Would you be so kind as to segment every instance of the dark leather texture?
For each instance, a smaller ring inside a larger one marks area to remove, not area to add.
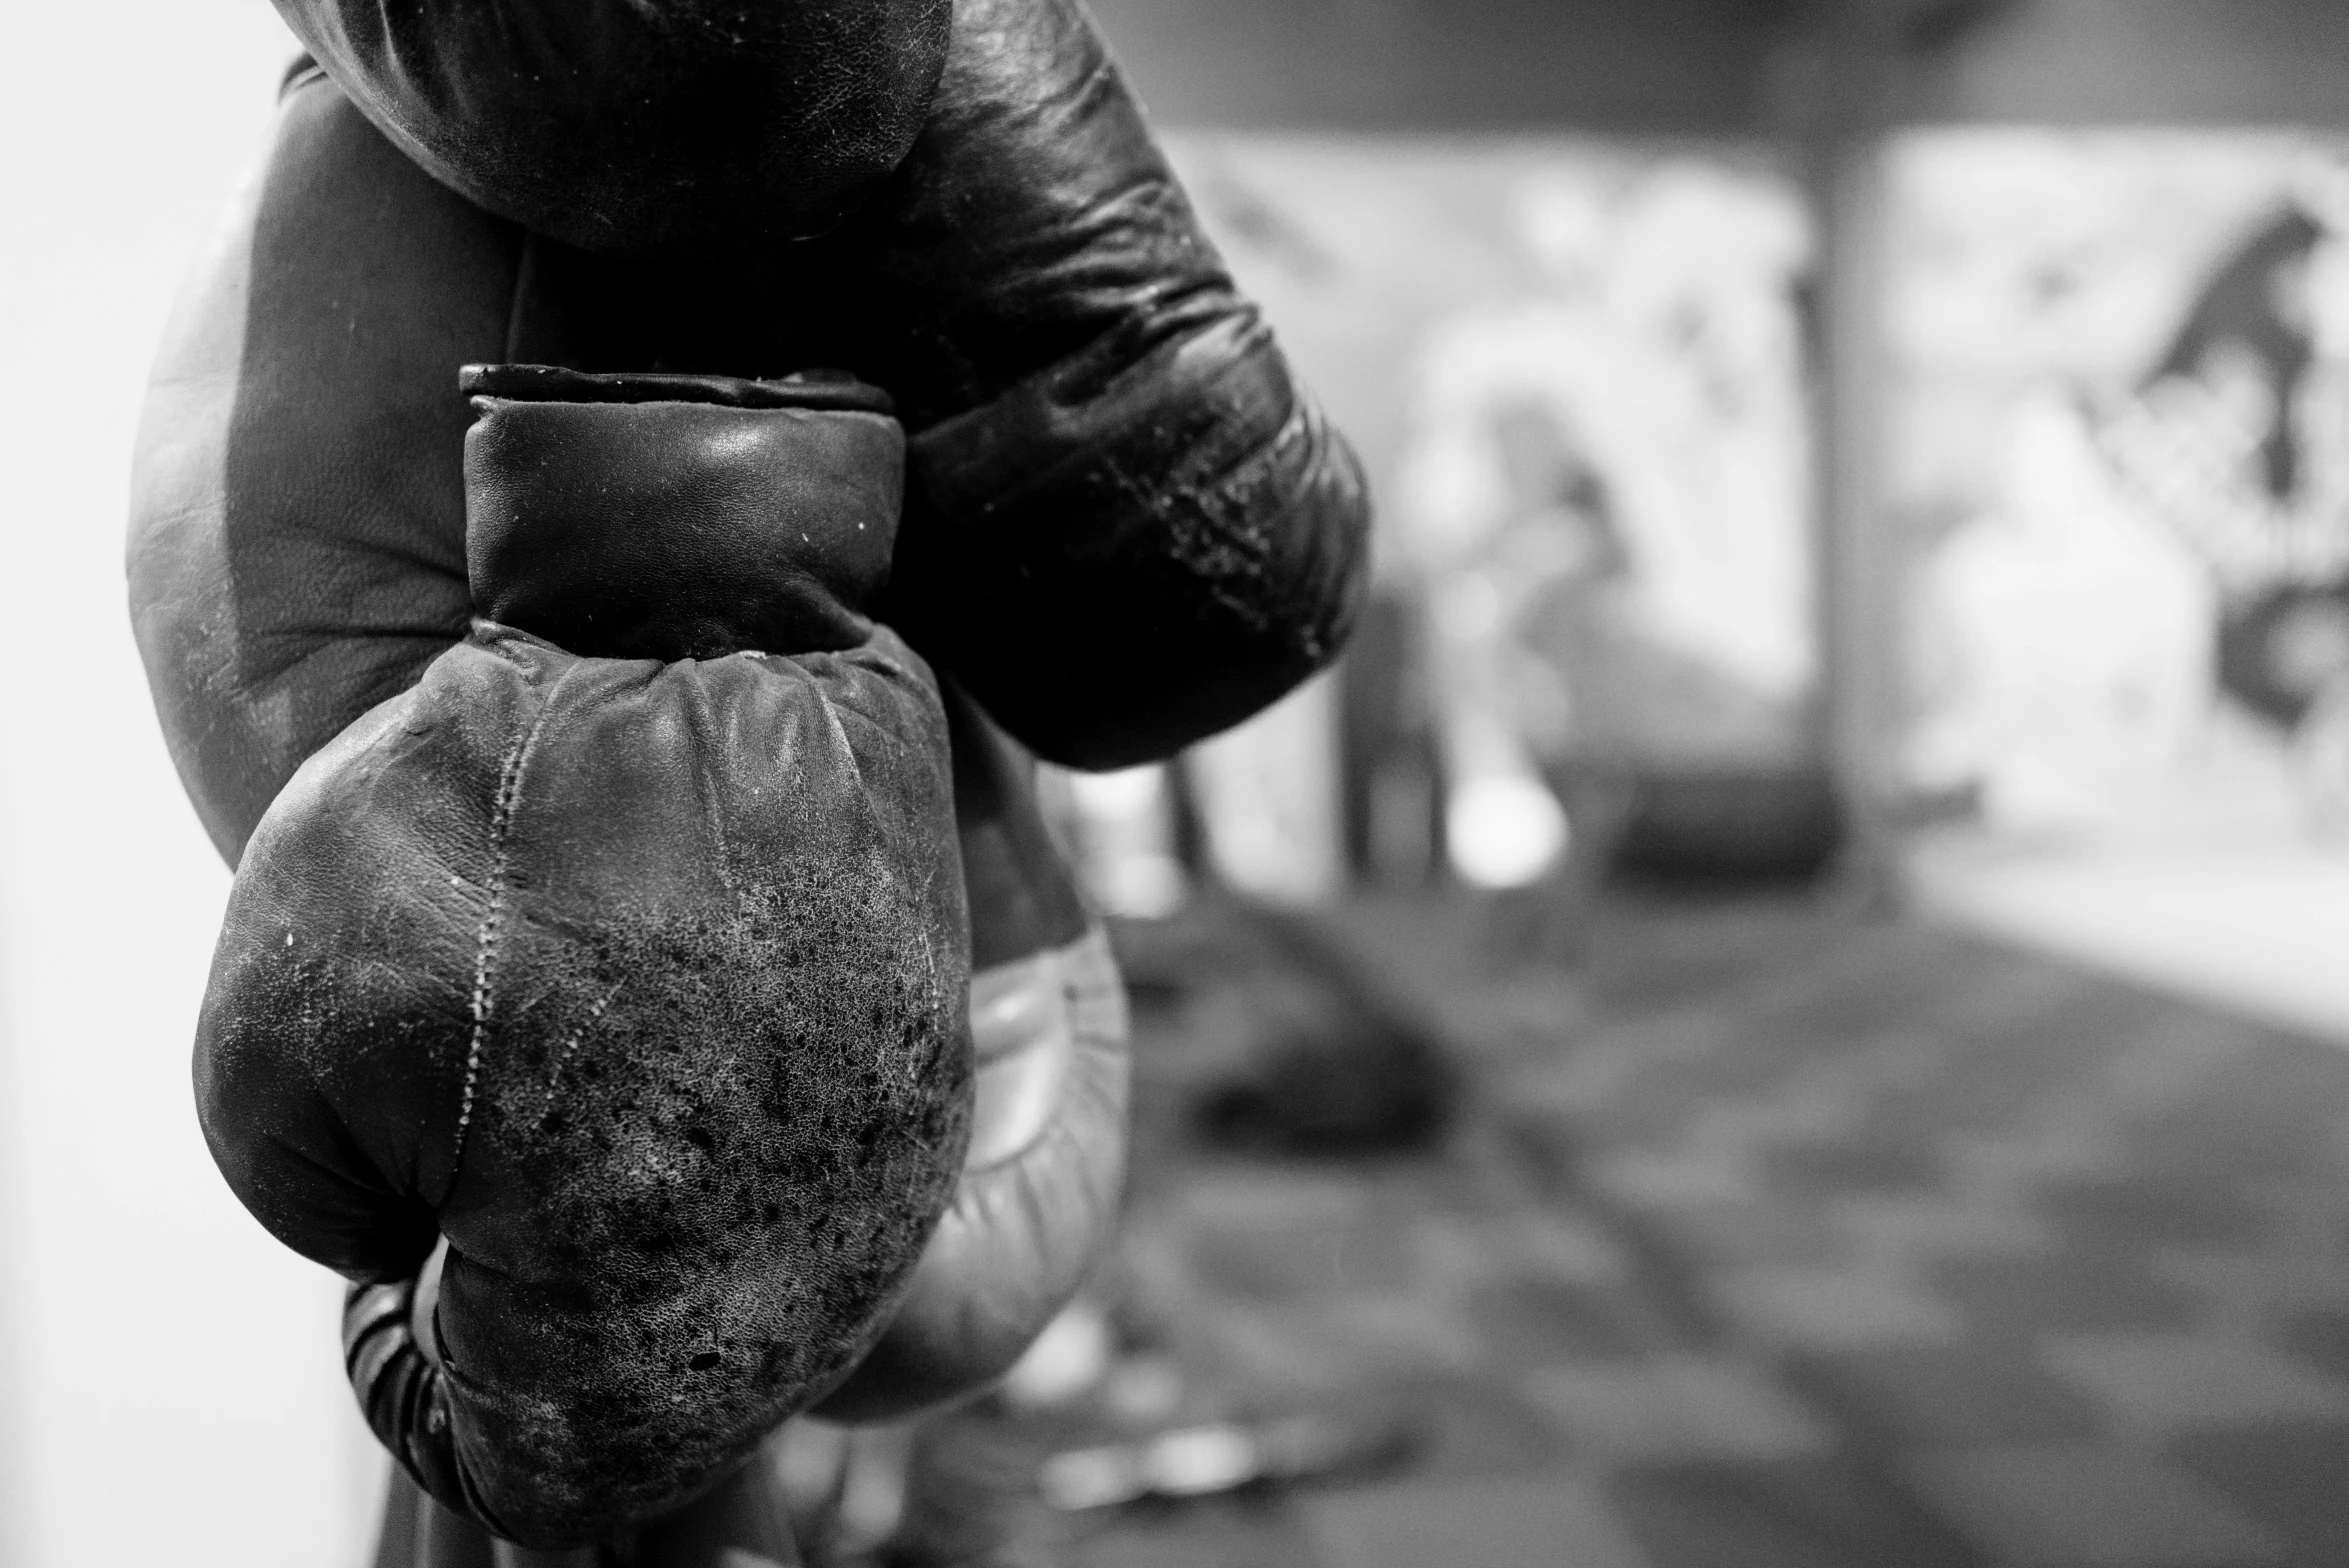
[[[1368,586],[1365,482],[1351,452],[1289,372],[1262,323],[1240,314],[1161,346],[1093,395],[1064,397],[1051,377],[925,432],[910,447],[911,497],[885,613],[963,682],[997,720],[1047,758],[1080,768],[1111,769],[1160,759],[1257,713],[1337,658]]]
[[[1101,39],[1074,0],[962,0],[930,117],[911,152],[870,201],[840,228],[800,244],[746,249],[719,266],[621,265],[534,237],[519,265],[511,356],[604,371],[667,367],[763,376],[808,365],[841,365],[888,390],[911,434],[907,511],[886,618],[1025,744],[1053,761],[1104,768],[1157,758],[1247,717],[1335,658],[1359,608],[1367,581],[1368,496],[1346,440],[1326,423],[1253,306],[1237,292]]]
[[[497,1541],[478,1521],[439,1502],[402,1466],[390,1475],[371,1568],[802,1568],[787,1493],[770,1445],[682,1510],[582,1548],[529,1549]],[[353,1287],[347,1298],[344,1319],[345,1354],[354,1386],[394,1404],[413,1398],[416,1380],[390,1371],[422,1367],[408,1323],[410,1286]]]
[[[201,816],[231,859],[297,766],[375,704],[404,695],[471,626],[463,456],[469,414],[450,377],[458,364],[529,361],[586,373],[768,377],[837,364],[886,389],[912,432],[907,513],[878,611],[939,667],[974,945],[983,964],[1010,962],[1082,934],[1084,914],[1035,817],[1021,759],[993,730],[989,714],[1055,759],[1102,766],[1158,755],[1244,716],[1332,657],[1360,600],[1367,507],[1352,454],[1320,418],[1251,307],[1235,293],[1089,24],[1066,0],[963,0],[933,111],[915,147],[854,218],[819,240],[740,246],[711,264],[609,259],[504,221],[423,174],[321,77],[293,85],[256,203],[181,314],[157,372],[142,444],[131,556],[133,611],[166,733]],[[969,1219],[982,1266],[1083,1230],[1100,1194],[1048,1190],[1105,1162],[1078,1103],[1065,1139],[954,1190],[947,1228]],[[1014,1340],[979,1268],[971,1298],[940,1291],[865,1376],[880,1405],[920,1402],[975,1375],[930,1328],[963,1314],[990,1362]],[[363,1181],[324,1202],[330,1234],[373,1232],[384,1279],[432,1244],[431,1218]],[[487,687],[525,701],[541,644],[515,633],[466,655],[505,669]],[[390,1113],[420,1125],[449,1083],[446,1064],[380,1086]],[[406,1402],[404,1373],[379,1387],[429,1435],[431,1405]],[[759,636],[734,614],[709,635]],[[1041,1311],[1045,1292],[1027,1291],[1009,1316]],[[455,1380],[477,1362],[454,1333]],[[1011,1243],[986,1249],[996,1219]]]
[[[952,0],[412,0],[276,0],[277,9],[315,57],[377,125],[432,175],[491,211],[588,249],[619,254],[706,254],[820,232],[846,217],[902,157],[922,123],[951,28]]]
[[[967,920],[955,847],[947,727],[928,668],[884,627],[840,651],[703,647],[696,658],[596,657],[484,620],[409,690],[368,712],[304,765],[266,813],[240,864],[197,1035],[198,1115],[230,1187],[283,1242],[363,1283],[412,1275],[433,1231],[449,1242],[436,1313],[442,1358],[385,1437],[425,1486],[507,1537],[538,1546],[590,1541],[686,1502],[850,1368],[871,1343],[952,1192],[970,1119]],[[684,512],[679,579],[787,583],[792,604],[858,573],[862,533],[888,524],[871,472],[897,455],[894,426],[883,415],[677,404],[527,406],[486,399],[482,426],[520,422],[538,432],[468,443],[468,496],[507,525],[500,579],[525,603],[534,560],[584,600],[596,581],[578,566],[609,537],[581,515],[608,514],[630,537],[659,536],[666,501]],[[653,646],[691,639],[633,613],[644,604],[691,603],[650,548],[631,559],[640,588],[614,635]],[[680,412],[729,421],[720,481],[697,484]],[[856,502],[836,512],[759,504],[773,493]],[[822,629],[853,623],[854,607],[835,601]]]
[[[465,439],[470,494],[467,548],[472,601],[479,615],[537,633],[573,651],[617,658],[700,659],[747,648],[839,651],[869,639],[873,624],[862,612],[888,578],[902,502],[903,438],[897,422],[883,414],[671,400],[646,403],[548,401],[476,396],[477,420]],[[672,400],[699,387],[648,376],[639,382],[646,394]]]

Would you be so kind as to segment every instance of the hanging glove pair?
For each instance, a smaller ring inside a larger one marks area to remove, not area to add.
[[[602,1535],[692,1495],[868,1349],[953,1188],[969,1133],[968,953],[944,709],[921,660],[858,611],[887,566],[897,507],[900,432],[862,388],[487,374],[465,454],[472,598],[485,617],[410,688],[361,715],[295,773],[246,844],[198,1030],[198,1114],[229,1185],[283,1241],[365,1285],[412,1277],[441,1242],[437,1362],[367,1401],[379,1433],[434,1495],[517,1541]]]
[[[1037,823],[1019,762],[957,683],[1038,750],[1088,765],[1157,756],[1266,702],[1335,652],[1359,588],[1363,523],[1358,475],[1205,245],[1087,24],[1058,0],[962,5],[915,147],[845,226],[794,246],[743,245],[699,266],[603,259],[521,229],[427,178],[315,70],[291,83],[268,171],[180,315],[151,391],[134,506],[133,610],[167,736],[206,827],[242,870],[203,1027],[206,1128],[240,1194],[293,1246],[353,1276],[352,1372],[375,1425],[433,1496],[507,1536],[546,1543],[617,1538],[732,1474],[764,1426],[817,1399],[842,1417],[897,1414],[999,1374],[1072,1289],[1105,1235],[1122,1157],[1123,1035],[1112,971]],[[719,376],[830,361],[880,382],[914,432],[893,562],[881,406],[837,382],[748,388]],[[613,377],[504,379],[471,438],[454,366],[543,361]],[[409,1275],[446,1238],[440,1301],[418,1324]],[[967,888],[973,989],[964,1003],[957,883]],[[943,846],[948,773],[960,855]]]

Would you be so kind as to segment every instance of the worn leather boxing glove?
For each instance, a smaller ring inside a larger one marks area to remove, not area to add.
[[[406,690],[470,628],[462,457],[470,416],[449,369],[543,337],[513,296],[528,248],[518,232],[430,181],[372,130],[335,88],[313,73],[291,86],[270,161],[194,279],[159,357],[138,444],[130,554],[132,612],[165,734],[200,818],[233,864],[263,812],[305,758],[378,703]],[[1007,964],[1033,978],[1032,956],[1085,942],[1085,914],[1044,839],[1020,768],[973,707],[948,690],[956,806],[982,994]],[[988,1163],[995,1187],[1021,1192],[1035,1207],[954,1200],[933,1244],[948,1245],[965,1220],[1053,1218],[1052,1162],[1065,1161],[1084,1178],[1070,1190],[1098,1218],[1120,1139],[1057,1124],[1080,1119],[1123,1074],[1053,1070],[1045,1080],[1067,1086],[1022,1158]],[[925,1353],[926,1375],[841,1392],[875,1415],[947,1397],[984,1381],[1054,1305],[1051,1283],[1080,1274],[1102,1237],[1087,1224],[1032,1226],[1028,1236],[1083,1233],[1085,1245],[1016,1280],[1009,1306],[967,1312],[984,1329],[958,1358]],[[402,1280],[354,1300],[353,1367],[366,1402],[402,1403],[419,1384],[420,1348],[404,1313],[377,1310],[409,1287]],[[488,1554],[477,1524],[435,1503],[421,1505],[441,1522],[417,1562],[471,1563]],[[957,1298],[945,1270],[927,1261],[916,1270],[898,1343]],[[666,1540],[721,1505],[756,1467],[659,1528]],[[1018,1139],[981,1132],[972,1143],[982,1157]],[[1020,1101],[989,1089],[988,1104]]]
[[[951,687],[944,693],[954,749],[957,822],[973,932],[972,1024],[978,1064],[972,1133],[960,1182],[887,1331],[853,1374],[812,1412],[830,1421],[894,1420],[974,1392],[1003,1374],[1074,1294],[1110,1239],[1124,1163],[1127,1034],[1122,989],[1102,931],[1090,919],[1040,820],[1025,760]],[[750,1568],[794,1562],[780,1453],[765,1453],[679,1512],[623,1533],[578,1567],[618,1560],[639,1568]],[[350,1292],[343,1334],[352,1384],[370,1411],[396,1411],[414,1404],[437,1351],[437,1269],[420,1278]],[[490,1550],[481,1526],[396,1476],[376,1568],[469,1568]]]
[[[942,77],[913,150],[851,219],[801,244],[747,246],[689,267],[616,263],[533,235],[496,303],[512,302],[513,356],[606,371],[672,366],[761,374],[805,364],[841,364],[892,392],[911,435],[909,509],[885,616],[1027,745],[1056,762],[1106,768],[1162,756],[1251,714],[1332,659],[1351,625],[1366,579],[1367,504],[1359,466],[1296,377],[1261,316],[1236,290],[1078,0],[958,0]]]
[[[280,14],[372,121],[434,176],[491,210],[585,248],[634,254],[708,251],[818,232],[845,217],[907,152],[940,72],[952,0],[433,0],[391,7],[374,0],[275,0]]]
[[[446,1237],[436,1315],[441,1362],[399,1403],[367,1402],[378,1434],[429,1491],[509,1539],[548,1546],[593,1540],[686,1503],[856,1363],[886,1318],[959,1173],[970,1111],[966,928],[943,713],[926,666],[860,610],[887,567],[900,491],[901,435],[867,388],[508,370],[480,373],[465,460],[473,633],[307,761],[266,812],[240,863],[197,1033],[197,1108],[216,1161],[245,1205],[287,1245],[363,1284],[407,1278]]]
[[[1001,1376],[1075,1293],[1110,1239],[1124,1165],[1127,1032],[1122,989],[1102,931],[1091,922],[1041,821],[1024,759],[951,687],[944,693],[954,751],[957,824],[973,934],[972,1022],[977,1064],[972,1132],[960,1181],[887,1330],[850,1378],[812,1411],[827,1420],[860,1423],[900,1418],[971,1393]],[[779,1455],[764,1454],[686,1508],[607,1543],[631,1568],[751,1568],[793,1561]],[[436,1355],[437,1269],[420,1279],[352,1290],[345,1312],[344,1341],[352,1383],[371,1412],[411,1406]],[[396,1477],[376,1568],[467,1568],[489,1550],[479,1525]]]
[[[292,766],[348,719],[347,698],[397,691],[466,621],[454,464],[463,417],[446,396],[446,368],[468,360],[522,360],[609,372],[670,368],[765,376],[810,364],[845,364],[891,391],[911,429],[908,511],[883,616],[1030,747],[1060,762],[1103,767],[1162,754],[1249,714],[1333,656],[1353,616],[1365,576],[1366,502],[1352,454],[1320,416],[1255,311],[1234,292],[1089,25],[1065,0],[964,0],[937,109],[916,150],[859,217],[831,237],[685,269],[596,258],[499,220],[418,173],[315,68],[293,76],[257,204],[235,227],[183,335],[250,329],[254,343],[181,341],[167,355],[150,400],[150,425],[193,456],[187,476],[150,445],[149,485],[218,484],[206,463],[219,454],[242,513],[224,533],[156,504],[133,550],[134,578],[207,575],[222,594],[265,552],[271,581],[301,580],[343,608],[325,620],[290,595],[238,605],[255,619],[233,640],[200,619],[140,611],[149,660],[238,663],[157,688],[169,735],[213,837],[229,852]],[[185,445],[195,426],[219,426],[212,446]]]

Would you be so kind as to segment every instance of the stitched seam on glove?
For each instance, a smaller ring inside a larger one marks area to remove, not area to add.
[[[459,1176],[473,1112],[481,1059],[487,1041],[494,1001],[495,962],[502,933],[511,870],[510,835],[528,760],[554,706],[550,698],[544,698],[528,729],[506,757],[488,831],[493,855],[489,901],[479,929],[472,1003],[472,1027],[460,1100],[451,1170],[451,1190]]]

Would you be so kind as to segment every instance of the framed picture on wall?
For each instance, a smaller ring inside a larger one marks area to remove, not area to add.
[[[2327,833],[2349,815],[2349,138],[2280,133],[1952,130],[1905,134],[1887,150],[1885,520],[1904,566],[1904,700],[1894,766],[1904,787],[2010,837],[2105,837],[2186,832]]]

